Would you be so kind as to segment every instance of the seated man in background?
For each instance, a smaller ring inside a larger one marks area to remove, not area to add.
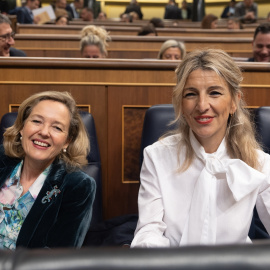
[[[11,46],[15,44],[14,38],[15,34],[12,30],[11,26],[11,22],[8,17],[2,14],[0,14],[0,56],[8,57],[11,56],[26,56],[26,54],[24,52],[11,47]]]
[[[270,62],[270,23],[263,23],[256,28],[252,44],[253,48],[253,58],[248,59],[249,62]]]
[[[72,18],[72,19],[77,18],[81,17],[80,16],[79,12],[77,11],[83,8],[84,1],[82,0],[74,0],[74,1],[66,6],[66,9],[70,14]]]
[[[17,22],[23,24],[37,24],[40,20],[41,19],[37,16],[34,17],[32,10],[39,8],[40,3],[39,0],[27,0],[25,6],[21,7],[15,9],[15,13],[17,16]]]
[[[86,7],[82,9],[80,16],[81,17],[83,21],[92,21],[94,20],[94,16],[93,11],[91,8]]]
[[[168,4],[166,5],[165,10],[164,19],[182,19],[181,14],[181,12],[176,3],[175,0],[169,0]]]
[[[257,4],[252,1],[254,0],[244,0],[244,1],[237,3],[235,7],[235,17],[238,17],[241,21],[243,23],[252,23],[256,21],[257,19],[257,12],[258,14],[257,8]]]
[[[143,19],[143,14],[139,5],[137,1],[138,0],[131,0],[129,5],[126,8],[124,13],[127,14],[131,13],[132,12],[136,12],[138,14],[139,18],[139,19]]]

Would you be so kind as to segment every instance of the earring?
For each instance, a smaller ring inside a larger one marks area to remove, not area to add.
[[[66,148],[65,149],[64,147],[63,152],[66,153]]]
[[[20,136],[20,140],[22,140],[22,136]]]

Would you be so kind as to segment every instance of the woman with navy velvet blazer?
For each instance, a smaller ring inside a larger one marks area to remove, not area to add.
[[[77,111],[76,103],[69,93],[50,91],[36,94],[25,100],[20,106],[17,119],[12,127],[8,128],[4,134],[4,143],[0,150],[0,248],[13,250],[19,246],[31,248],[74,247],[81,247],[90,223],[95,192],[95,181],[80,170],[81,166],[87,163],[86,157],[89,150],[89,140],[83,124]]]

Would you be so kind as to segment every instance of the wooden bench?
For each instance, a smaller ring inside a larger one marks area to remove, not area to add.
[[[158,36],[189,37],[230,37],[234,38],[245,37],[253,37],[254,31],[252,28],[239,30],[217,29],[210,29],[188,28],[156,28]],[[69,34],[79,34],[84,26],[80,25],[73,25],[61,26],[50,24],[46,25],[24,24],[17,24],[17,33],[20,34]],[[141,26],[124,26],[126,25],[118,26],[111,26],[109,25],[104,27],[110,34],[111,36],[118,35],[130,35],[137,36],[137,35],[141,28]]]
[[[162,43],[168,39],[176,39],[185,43],[188,52],[196,49],[209,48],[216,48],[224,50],[234,57],[252,57],[252,38],[239,38],[203,37],[179,37],[143,36],[112,36],[112,40],[109,44],[108,50],[109,54],[108,58],[124,58],[129,59],[156,58],[162,44]],[[27,53],[28,56],[49,57],[80,57],[79,47],[80,35],[57,35],[53,34],[43,35],[18,34],[15,39],[16,45],[15,43],[16,48],[23,50]]]
[[[80,109],[85,110],[90,110],[95,119],[99,144],[101,153],[102,164],[104,211],[106,218],[129,213],[135,213],[137,209],[137,196],[139,185],[139,161],[140,141],[144,114],[148,107],[155,104],[171,103],[172,90],[176,81],[174,71],[178,63],[171,61],[130,60],[94,59],[28,58],[15,58],[2,58],[0,62],[0,90],[1,94],[0,105],[0,118],[5,112],[17,110],[19,104],[30,95],[37,92],[46,90],[69,91],[75,98]],[[270,106],[270,65],[266,63],[239,63],[243,71],[244,78],[242,86],[248,106]]]

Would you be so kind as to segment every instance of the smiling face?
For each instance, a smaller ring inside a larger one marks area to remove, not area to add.
[[[254,60],[257,62],[270,62],[270,33],[264,34],[260,32],[256,35],[255,41],[254,39],[253,44],[253,50]]]
[[[82,53],[82,57],[85,58],[104,58],[104,55],[102,55],[99,48],[95,45],[88,45],[84,47]]]
[[[213,71],[208,71],[199,69],[192,72],[189,76],[183,89],[182,112],[189,126],[192,130],[195,136],[204,148],[206,152],[211,153],[216,151],[223,138],[224,138],[227,126],[229,115],[235,113],[236,107],[231,95],[227,84],[224,79],[217,75],[217,73]]]
[[[181,52],[179,48],[177,47],[171,47],[164,51],[164,53],[162,55],[162,59],[165,60],[181,60]]]
[[[22,137],[21,143],[25,153],[25,164],[34,164],[34,166],[38,166],[44,169],[53,162],[56,157],[62,150],[68,146],[67,140],[68,136],[70,121],[70,114],[68,108],[63,104],[59,102],[49,100],[45,100],[38,103],[32,110],[29,116],[25,121],[24,126],[20,133]]]
[[[6,57],[10,56],[10,47],[16,43],[12,37],[8,38],[6,38],[0,37],[0,56],[4,56]],[[5,23],[1,23],[0,26],[0,36],[13,33],[12,32],[12,29],[9,24]]]

